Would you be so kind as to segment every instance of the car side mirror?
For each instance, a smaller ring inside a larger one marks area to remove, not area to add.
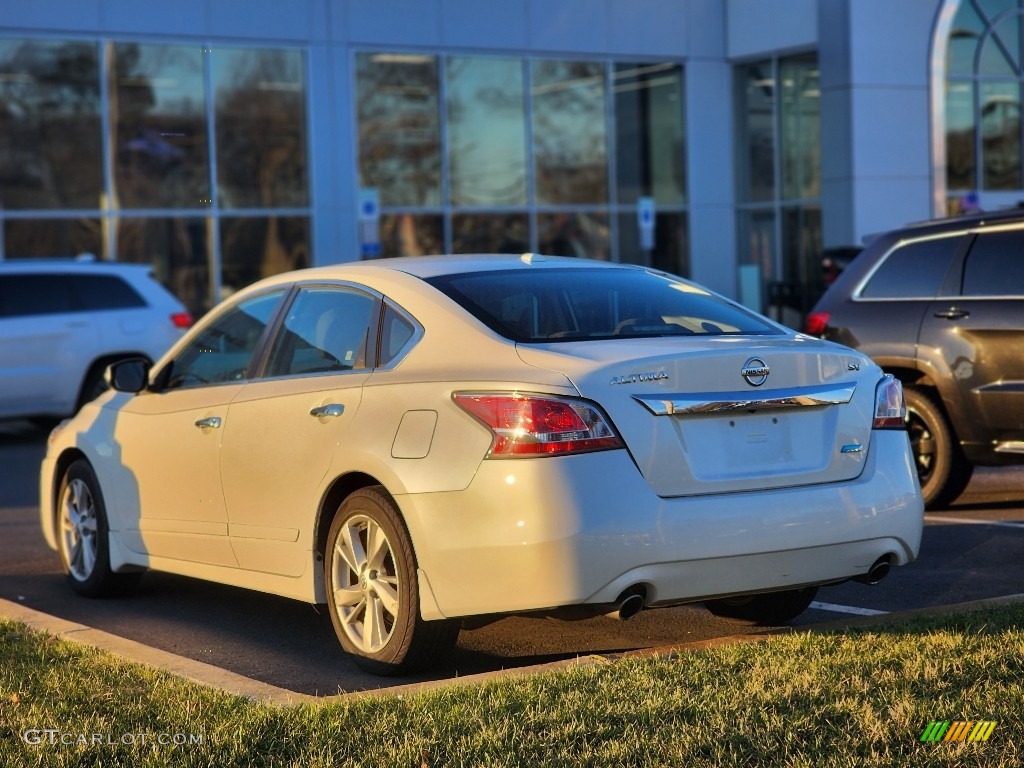
[[[105,377],[108,384],[115,390],[121,392],[139,393],[147,387],[150,367],[149,362],[141,358],[128,358],[116,362],[108,366]]]

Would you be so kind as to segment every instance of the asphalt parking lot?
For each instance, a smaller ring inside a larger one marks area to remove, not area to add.
[[[148,573],[137,592],[117,600],[89,600],[76,597],[65,583],[56,554],[47,548],[38,529],[37,467],[44,450],[45,433],[23,422],[0,423],[0,597],[28,608],[89,626],[293,692],[315,695],[380,688],[395,682],[361,673],[339,649],[325,609],[277,597],[171,575]],[[855,582],[821,589],[816,604],[793,624],[803,627],[839,619],[957,603],[1024,592],[1024,570],[1019,559],[1024,543],[1024,469],[978,470],[965,495],[949,510],[928,515],[920,559],[873,588]],[[575,658],[682,644],[756,631],[713,617],[699,605],[643,612],[628,623],[601,618],[569,623],[545,618],[511,617],[483,627],[463,630],[451,661],[436,671],[404,682],[435,680]]]

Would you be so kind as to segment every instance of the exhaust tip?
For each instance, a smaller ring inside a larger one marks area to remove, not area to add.
[[[869,585],[875,585],[881,582],[889,575],[891,568],[890,558],[887,555],[878,559],[871,567],[866,574],[855,577],[855,581]]]
[[[627,620],[635,616],[644,608],[645,602],[643,596],[638,594],[632,594],[625,598],[620,604],[618,612],[618,618],[623,621]]]
[[[619,597],[615,604],[615,608],[606,614],[606,616],[622,621],[629,620],[638,614],[646,606],[646,592],[642,586],[634,586],[624,591]]]

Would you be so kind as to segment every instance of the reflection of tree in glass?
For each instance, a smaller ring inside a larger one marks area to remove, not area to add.
[[[607,200],[607,182],[604,89],[604,69],[600,63],[547,60],[534,63],[532,89],[537,198],[540,203],[599,203]]]
[[[306,142],[305,78],[301,56],[297,51],[275,50],[215,50],[213,54],[216,86],[217,166],[219,201],[224,207],[299,207],[308,205],[308,169]]]
[[[950,190],[969,190],[975,188],[975,132],[973,126],[960,130],[948,130],[946,135],[947,159],[947,185]]]
[[[378,187],[382,205],[436,205],[440,203],[440,172],[441,164],[438,107],[438,79],[436,58],[426,56],[390,57],[374,54],[360,54],[357,58],[357,103],[360,169],[360,187]]]
[[[200,218],[123,217],[118,221],[117,240],[117,260],[152,265],[156,278],[169,289],[198,317],[211,307],[206,222]]]
[[[227,208],[262,208],[303,207],[309,204],[306,137],[305,76],[301,54],[294,50],[214,50],[217,164],[219,204]],[[262,277],[309,265],[308,219],[304,217],[261,216],[253,218],[222,220],[221,233],[224,292],[231,292]]]
[[[260,216],[253,217],[223,218],[221,224],[223,295],[227,295],[250,284],[263,277],[309,266],[309,217]]]
[[[93,43],[0,40],[0,191],[0,204],[9,209],[98,208],[102,183],[100,123],[99,118],[99,75],[97,49]]]
[[[110,89],[112,145],[115,149],[115,187],[120,204],[126,207],[197,207],[207,204],[209,197],[209,168],[201,51],[197,48],[160,45],[118,44],[114,46],[113,82]]]
[[[569,256],[605,260],[609,260],[609,229],[607,215],[602,213],[574,212],[553,212],[540,214],[537,218],[538,232],[538,244],[541,252],[548,255]]]
[[[417,256],[442,253],[444,248],[442,217],[438,215],[417,215],[409,213],[384,214],[380,220],[380,233],[382,248],[381,256],[386,258],[402,256]]]
[[[495,214],[457,214],[452,217],[452,253],[522,253],[529,250],[529,222],[526,214]]]
[[[448,160],[450,172],[450,203],[456,206],[520,206],[526,204],[526,132],[522,64],[520,60],[483,57],[450,57],[446,64],[448,132]]]

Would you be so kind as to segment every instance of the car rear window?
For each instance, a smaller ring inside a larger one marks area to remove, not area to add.
[[[544,268],[536,270],[504,270],[442,276],[426,279],[430,284],[452,299],[490,328],[504,337],[520,342],[551,342],[622,337],[655,337],[662,336],[776,334],[780,331],[753,313],[720,298],[695,285],[659,273],[625,268],[594,269]]]
[[[146,303],[136,290],[121,278],[113,276],[97,275],[79,275],[74,277],[73,284],[77,292],[80,308],[84,310],[94,310],[117,309],[145,307]]]

